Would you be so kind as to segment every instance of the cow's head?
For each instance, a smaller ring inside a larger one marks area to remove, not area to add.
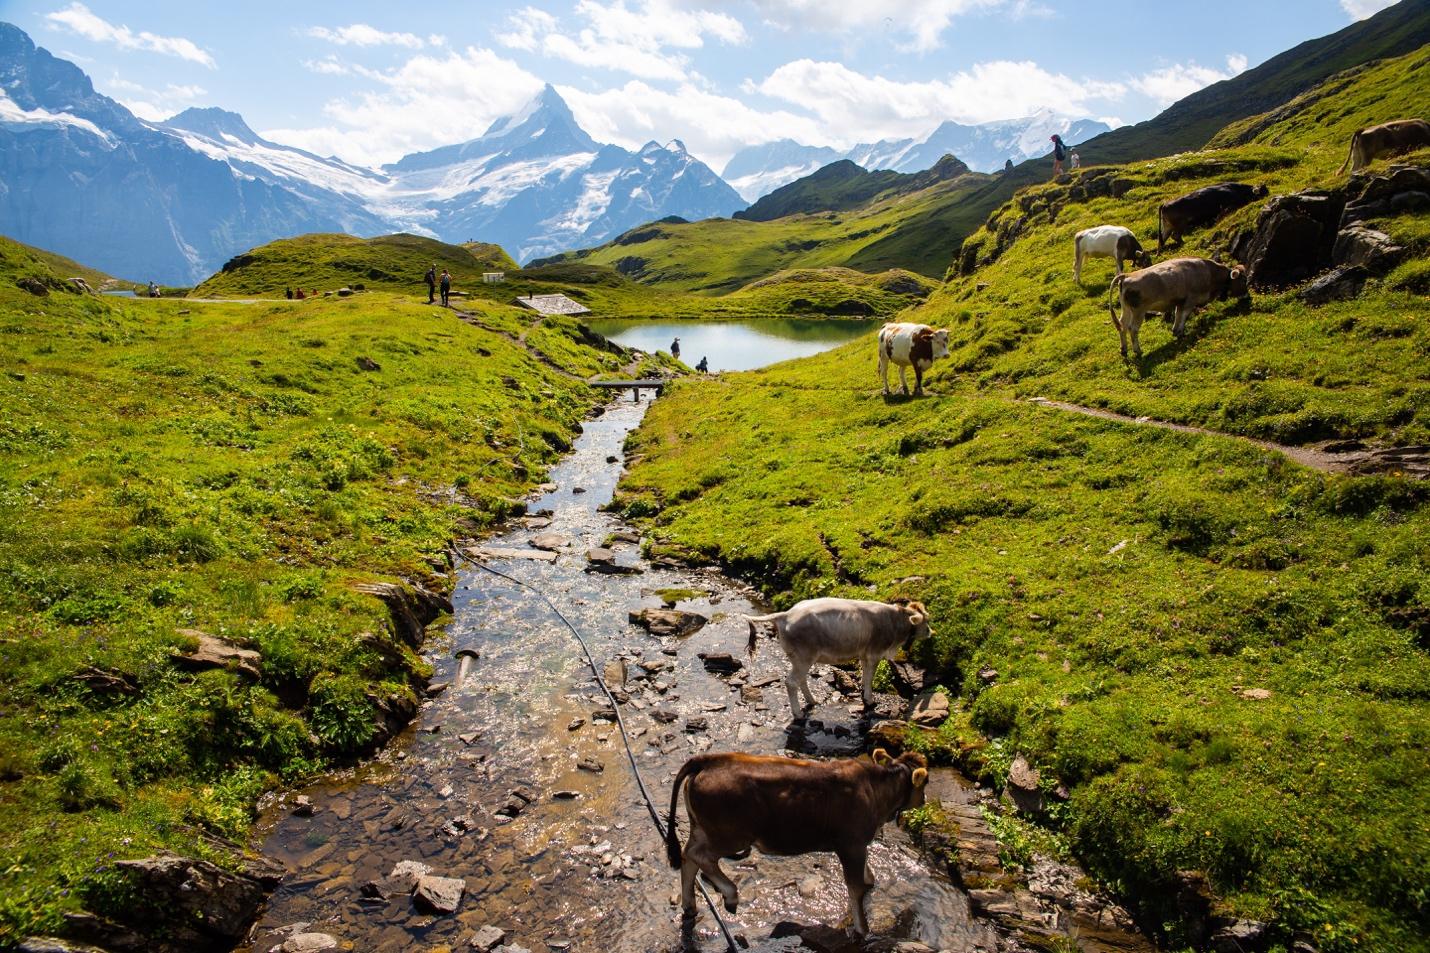
[[[892,767],[908,773],[909,787],[906,797],[896,806],[893,819],[899,820],[904,812],[923,806],[925,802],[925,791],[928,780],[927,761],[923,755],[916,752],[906,752],[896,759],[892,758],[884,748],[876,748],[871,756],[875,764],[881,767]]]
[[[920,602],[903,599],[898,599],[893,602],[901,610],[908,625],[908,630],[902,647],[906,650],[916,641],[927,637],[932,634],[928,619],[928,613],[924,605]]]
[[[1248,274],[1245,268],[1238,264],[1230,270],[1227,289],[1228,297],[1245,298],[1249,296]]]
[[[1253,195],[1258,198],[1265,197],[1269,194],[1269,189],[1267,185],[1263,184],[1256,186],[1253,190]]]
[[[949,356],[948,342],[949,334],[949,329],[937,329],[933,331],[932,339],[933,359],[945,358]]]
[[[1143,268],[1150,267],[1153,263],[1152,255],[1144,249],[1138,247],[1134,252],[1132,260],[1134,267],[1139,268]]]

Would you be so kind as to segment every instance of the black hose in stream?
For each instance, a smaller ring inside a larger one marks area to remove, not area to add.
[[[526,582],[480,562],[475,562],[477,567],[531,592],[543,601],[572,633],[581,647],[595,680],[607,698],[619,729],[629,764],[637,784],[659,836],[663,842],[667,835],[667,830],[644,782],[633,752],[619,705],[609,689],[584,637],[562,612],[543,592]],[[739,953],[740,949],[703,883],[697,878],[696,883],[707,906],[720,928],[730,953]],[[668,821],[672,826],[676,823],[673,815]]]

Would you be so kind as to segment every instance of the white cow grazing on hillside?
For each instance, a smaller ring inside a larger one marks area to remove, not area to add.
[[[1132,232],[1125,227],[1113,225],[1101,225],[1078,231],[1075,236],[1075,265],[1074,270],[1075,282],[1080,282],[1081,269],[1084,259],[1094,257],[1114,258],[1116,265],[1116,274],[1123,274],[1123,261],[1131,261],[1135,267],[1142,268],[1151,265],[1150,255],[1145,252]]]
[[[904,395],[909,394],[904,368],[913,367],[916,377],[915,395],[922,393],[922,376],[937,359],[947,357],[949,330],[935,329],[927,325],[911,323],[890,323],[884,325],[878,333],[879,369],[885,395],[889,395],[888,368],[890,361],[898,366],[900,380]]]
[[[927,609],[919,602],[888,603],[827,597],[801,601],[788,611],[761,616],[745,616],[749,629],[748,653],[753,657],[756,647],[757,623],[773,623],[778,640],[790,660],[791,670],[785,680],[794,719],[802,719],[803,712],[798,703],[797,689],[802,690],[809,706],[814,707],[815,700],[807,680],[808,669],[814,663],[838,663],[858,658],[861,666],[862,695],[866,708],[873,703],[872,686],[873,673],[880,659],[892,658],[916,640],[930,635]]]

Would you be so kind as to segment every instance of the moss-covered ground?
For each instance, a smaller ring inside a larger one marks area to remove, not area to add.
[[[1079,178],[1026,191],[971,240],[985,261],[1009,216],[1027,219],[997,260],[951,279],[910,317],[952,329],[953,356],[931,374],[930,397],[912,400],[880,396],[872,337],[811,359],[676,386],[654,407],[630,448],[638,457],[621,490],[629,512],[647,521],[655,547],[697,554],[761,585],[780,606],[823,594],[924,600],[936,634],[912,654],[959,698],[959,713],[924,744],[999,780],[1020,752],[1072,795],[1047,821],[1090,871],[1117,890],[1174,949],[1188,940],[1173,903],[1180,870],[1206,871],[1218,895],[1218,912],[1270,921],[1283,950],[1303,930],[1324,950],[1425,950],[1430,929],[1430,827],[1423,810],[1430,797],[1430,486],[1400,476],[1344,477],[1312,472],[1242,440],[1124,425],[1040,408],[1021,399],[1032,393],[1291,442],[1352,435],[1395,445],[1430,439],[1430,306],[1426,303],[1424,223],[1411,215],[1378,223],[1411,249],[1406,261],[1349,302],[1311,308],[1288,291],[1207,308],[1179,343],[1159,321],[1144,327],[1144,363],[1123,363],[1105,305],[1111,263],[1093,260],[1079,288],[1071,279],[1073,231],[1108,221],[1153,235],[1158,201],[1220,179],[1266,182],[1273,195],[1332,183],[1350,129],[1381,119],[1380,108],[1430,112],[1414,56],[1369,71],[1341,92],[1351,109],[1297,133],[1293,113],[1259,131],[1256,142],[1110,170],[1135,184],[1123,199],[1078,197]],[[1259,203],[1188,239],[1183,254],[1224,254],[1230,237],[1254,223]]]
[[[563,450],[597,397],[579,379],[615,368],[623,359],[585,346],[575,324],[488,303],[474,304],[485,326],[525,337],[565,374],[506,337],[389,294],[245,305],[27,294],[13,279],[38,268],[7,244],[0,282],[0,826],[0,947],[47,928],[103,885],[103,869],[112,857],[141,856],[162,847],[210,855],[203,834],[243,835],[257,794],[363,751],[374,731],[373,704],[385,696],[409,694],[422,662],[386,633],[384,607],[350,588],[359,581],[427,578],[452,536],[475,533],[502,517]],[[192,642],[176,630],[192,627],[261,651],[261,677],[255,685],[226,670],[185,673],[170,658]]]

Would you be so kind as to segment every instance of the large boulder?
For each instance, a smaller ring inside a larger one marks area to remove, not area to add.
[[[1342,228],[1369,219],[1410,212],[1430,207],[1430,168],[1396,165],[1386,174],[1373,175],[1366,173],[1353,174],[1347,187],[1348,201],[1340,224]]]
[[[420,648],[424,642],[426,626],[443,614],[453,612],[452,602],[445,594],[428,589],[417,583],[402,585],[390,583],[362,583],[354,586],[356,591],[376,597],[384,603],[388,610],[394,634],[413,649]]]
[[[173,658],[175,664],[192,671],[220,668],[236,672],[254,680],[259,678],[260,653],[237,645],[225,639],[194,629],[178,629],[179,634],[196,641],[197,645],[189,651],[174,653]]]
[[[1340,231],[1335,238],[1332,260],[1339,267],[1361,266],[1373,274],[1382,274],[1394,267],[1404,255],[1405,249],[1395,244],[1385,233],[1359,225],[1354,225]]]
[[[653,635],[664,637],[668,636],[687,637],[702,628],[708,621],[707,617],[696,613],[673,609],[655,608],[645,608],[627,613],[629,621],[644,628]]]
[[[1333,269],[1323,274],[1300,291],[1297,297],[1310,304],[1317,305],[1340,300],[1348,300],[1359,295],[1370,274],[1364,267],[1357,265]]]
[[[1248,268],[1251,284],[1258,288],[1277,288],[1303,281],[1320,271],[1329,263],[1345,201],[1339,193],[1311,190],[1290,195],[1276,197],[1268,203],[1259,215],[1255,231],[1240,251]]]
[[[140,859],[114,862],[114,873],[121,882],[118,893],[127,897],[124,907],[103,911],[121,924],[165,940],[156,940],[153,950],[198,950],[229,947],[244,936],[266,897],[282,878],[280,868],[252,865],[241,871],[225,870],[212,863],[167,853]]]

